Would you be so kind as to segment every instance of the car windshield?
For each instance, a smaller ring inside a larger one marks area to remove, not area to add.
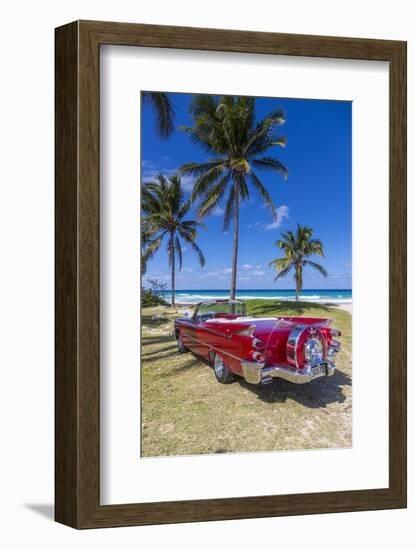
[[[200,321],[204,321],[213,318],[219,317],[225,315],[234,315],[241,316],[245,315],[245,304],[241,302],[235,301],[228,301],[226,302],[206,302],[199,305],[196,310],[195,315],[196,320]]]

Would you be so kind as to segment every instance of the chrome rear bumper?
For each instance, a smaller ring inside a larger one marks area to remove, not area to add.
[[[306,367],[304,369],[278,365],[265,366],[265,363],[248,362],[243,361],[241,362],[244,379],[249,383],[254,384],[266,384],[272,381],[273,378],[281,378],[297,384],[302,384],[310,382],[318,378],[332,376],[335,370],[335,363],[329,361],[321,362],[320,364]]]

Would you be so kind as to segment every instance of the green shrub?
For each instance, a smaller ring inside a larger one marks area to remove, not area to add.
[[[141,301],[142,303],[142,307],[151,307],[161,305],[167,306],[168,304],[157,292],[152,289],[146,289],[142,288],[142,296]]]

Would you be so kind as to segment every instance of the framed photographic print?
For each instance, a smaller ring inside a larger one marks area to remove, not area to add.
[[[90,528],[397,508],[406,507],[406,46],[405,42],[83,21],[56,28],[56,521],[78,528]]]

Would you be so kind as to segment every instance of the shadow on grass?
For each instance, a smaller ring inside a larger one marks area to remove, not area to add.
[[[171,377],[190,370],[201,369],[204,365],[212,367],[210,363],[199,356],[191,353],[187,357],[186,362],[178,366],[173,366],[168,370],[160,374],[160,376],[165,377]]]
[[[168,335],[148,336],[142,336],[142,347],[154,345],[155,344],[173,342],[175,338],[171,335],[167,334]]]
[[[148,328],[155,327],[165,324],[170,321],[170,319],[166,317],[164,317],[156,319],[152,319],[152,315],[142,315],[141,318],[141,322],[143,326]]]
[[[145,358],[145,360],[148,360],[157,358],[157,356],[162,355],[162,356],[167,352],[175,352],[173,351],[177,349],[177,344],[175,343],[171,343],[171,344],[165,347],[161,348],[160,347],[154,351],[143,353],[141,355],[142,358]],[[148,342],[148,346],[153,344],[150,342]]]
[[[304,385],[299,385],[280,379],[273,380],[272,384],[255,386],[247,383],[243,378],[237,379],[242,386],[256,394],[260,400],[269,403],[284,403],[290,399],[297,402],[306,407],[314,409],[320,408],[324,409],[329,405],[333,403],[342,403],[346,401],[346,397],[343,391],[343,386],[352,386],[352,379],[341,371],[337,369],[332,377],[319,379]]]
[[[329,307],[332,303],[321,304],[309,302],[281,301],[272,301],[269,303],[265,303],[265,301],[259,304],[248,302],[248,313],[254,315],[264,315],[268,313],[278,315],[302,315],[307,310],[312,310],[329,311]]]

